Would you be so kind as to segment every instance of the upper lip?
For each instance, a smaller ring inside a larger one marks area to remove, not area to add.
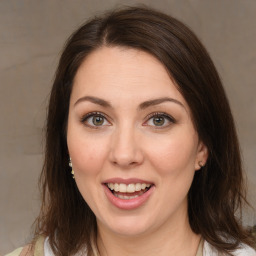
[[[135,178],[130,178],[126,179],[117,177],[115,178],[111,178],[103,181],[103,184],[111,183],[126,184],[126,185],[131,184],[142,183],[149,184],[153,184],[153,182],[151,181]]]

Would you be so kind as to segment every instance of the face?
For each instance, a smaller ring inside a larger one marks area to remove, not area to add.
[[[189,107],[162,64],[154,57],[142,51],[115,47],[102,47],[89,55],[79,68],[75,78],[70,101],[67,135],[67,143],[75,174],[75,181],[83,197],[96,216],[98,228],[126,236],[145,234],[156,230],[165,225],[178,225],[187,219],[187,194],[192,182],[195,171],[200,169],[199,162],[205,163],[208,151],[199,139],[192,122]]]

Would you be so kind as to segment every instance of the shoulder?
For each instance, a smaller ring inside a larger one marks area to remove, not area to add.
[[[10,253],[5,255],[6,256],[19,256],[23,248],[21,247],[17,249]]]
[[[49,238],[47,237],[45,238],[44,247],[44,256],[54,256],[54,254],[52,250],[49,242]],[[76,254],[74,255],[77,256],[87,256],[87,251],[85,247],[83,250],[82,250]]]
[[[256,256],[256,251],[252,248],[247,245],[243,244],[242,243],[239,249],[238,249],[234,252],[234,256]]]
[[[39,236],[34,243],[29,244],[23,247],[21,247],[10,253],[4,256],[44,256],[44,243],[45,239],[43,236]]]
[[[23,247],[21,247],[6,255],[4,256],[30,256],[34,255],[34,253],[33,246],[30,244],[27,245]]]
[[[256,251],[252,248],[245,244],[241,244],[239,247],[239,248],[232,252],[232,255],[237,256],[256,256]],[[204,243],[203,253],[204,251],[203,256],[220,256],[220,255],[214,247],[210,245],[206,240]]]

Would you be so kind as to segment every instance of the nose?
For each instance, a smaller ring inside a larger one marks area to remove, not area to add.
[[[144,158],[142,148],[141,142],[138,134],[133,129],[126,126],[121,129],[116,130],[112,136],[111,150],[109,156],[110,161],[115,165],[120,167],[121,168],[128,169],[139,165],[143,163]]]

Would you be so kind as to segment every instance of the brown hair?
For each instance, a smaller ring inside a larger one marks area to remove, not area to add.
[[[50,243],[56,255],[72,255],[84,246],[88,249],[89,256],[93,251],[91,239],[95,239],[97,233],[96,220],[95,216],[80,194],[70,173],[70,169],[68,165],[68,152],[66,138],[66,130],[70,96],[74,77],[79,67],[88,54],[102,46],[117,46],[134,48],[146,51],[161,61],[169,73],[171,78],[175,80],[178,88],[190,107],[194,124],[201,140],[205,143],[209,151],[209,156],[206,166],[195,174],[193,182],[188,195],[188,211],[191,228],[221,252],[228,253],[237,248],[241,241],[250,245],[250,235],[242,228],[240,217],[235,217],[235,213],[242,208],[242,204],[246,200],[238,141],[230,108],[221,82],[213,63],[204,47],[197,38],[184,24],[173,18],[157,11],[144,7],[132,7],[119,10],[115,10],[99,17],[94,18],[83,25],[70,37],[66,44],[59,63],[51,93],[48,112],[46,139],[45,161],[41,176],[42,194],[42,207],[37,222],[36,234],[48,235]]]

